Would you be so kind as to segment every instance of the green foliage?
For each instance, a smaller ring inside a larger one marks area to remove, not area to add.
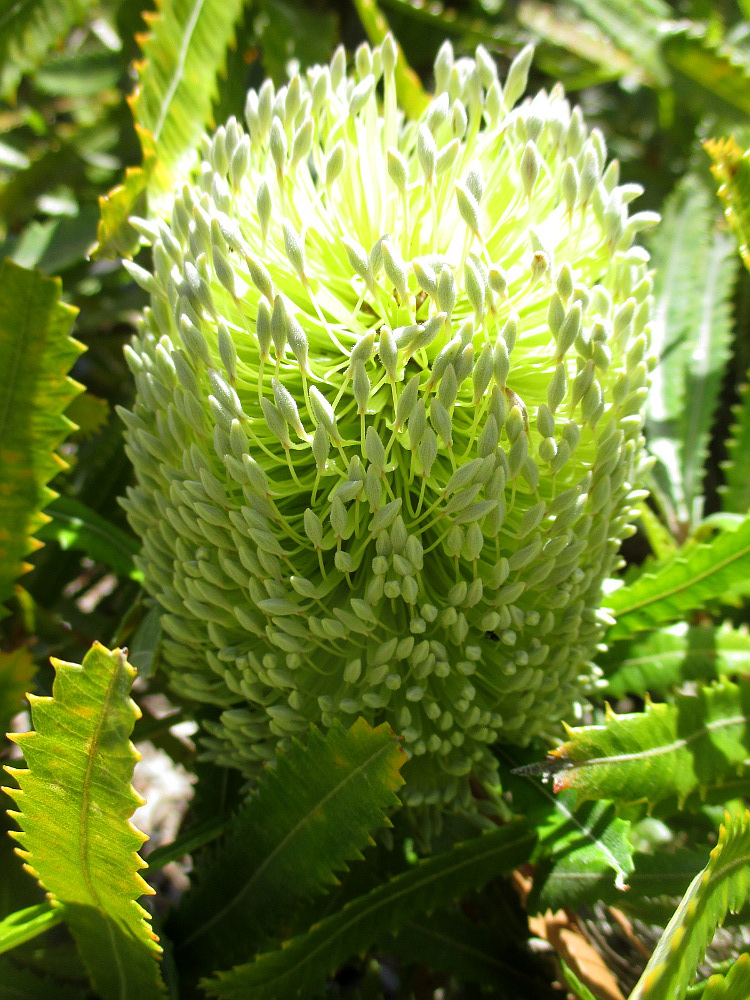
[[[694,543],[675,553],[671,558],[652,565],[632,582],[613,593],[606,600],[617,621],[607,636],[612,640],[630,636],[640,631],[673,621],[709,601],[731,599],[744,590],[750,577],[750,517],[736,529],[719,533],[708,543]]]
[[[207,972],[216,967],[246,960],[267,936],[276,932],[297,901],[305,901],[338,883],[334,874],[359,857],[373,830],[388,823],[386,811],[399,805],[395,790],[404,783],[398,772],[406,756],[387,725],[373,729],[361,718],[348,731],[339,724],[324,734],[313,726],[306,745],[296,741],[289,753],[281,754],[256,793],[231,822],[223,841],[205,865],[196,868],[197,886],[186,894],[168,929],[185,969]],[[237,925],[243,928],[241,936],[231,933]]]
[[[522,823],[513,823],[420,863],[413,869],[396,876],[367,894],[347,904],[340,912],[320,921],[308,933],[285,942],[282,950],[263,953],[251,964],[240,966],[203,983],[209,996],[229,1000],[253,995],[254,1000],[280,1000],[319,988],[325,976],[352,955],[364,952],[386,933],[393,933],[416,914],[430,911],[437,905],[511,870],[530,856],[537,836]]]
[[[647,704],[645,712],[619,715],[609,712],[606,725],[569,729],[569,739],[548,758],[548,772],[555,775],[554,790],[574,789],[580,799],[612,798],[619,803],[648,802],[651,806],[673,795],[681,803],[698,788],[704,793],[727,777],[742,771],[749,752],[748,726],[750,722],[750,684],[742,679],[737,685],[727,680],[699,689],[697,695],[679,695],[673,704]]]
[[[22,707],[24,695],[29,689],[36,670],[29,650],[25,647],[20,647],[10,652],[0,652],[0,732],[5,732],[9,725],[11,719]]]
[[[53,907],[49,902],[29,907],[11,914],[0,921],[0,954],[16,947],[30,940],[61,922],[63,918],[61,907]]]
[[[101,204],[102,216],[98,234],[99,253],[108,257],[137,248],[137,235],[127,223],[127,217],[135,211],[141,193],[147,191],[151,211],[163,213],[194,162],[199,139],[211,119],[212,105],[217,93],[217,84],[244,0],[163,0],[156,15],[147,15],[151,30],[142,42],[143,59],[138,65],[138,85],[130,104],[142,146],[143,166],[129,170],[125,183],[108,194]]]
[[[746,58],[725,42],[717,39],[702,26],[689,25],[666,36],[661,47],[663,57],[669,68],[673,86],[678,97],[694,102],[700,109],[727,118],[731,121],[747,119],[750,114],[750,72]]]
[[[20,787],[5,789],[17,803],[18,811],[11,814],[22,829],[16,836],[28,871],[39,879],[56,906],[60,906],[94,986],[104,1000],[144,1000],[162,996],[163,989],[156,959],[160,951],[148,922],[148,914],[135,901],[150,889],[137,872],[144,865],[137,853],[145,837],[127,821],[140,801],[130,783],[137,755],[128,738],[139,712],[129,696],[134,674],[121,650],[110,651],[96,643],[80,665],[53,661],[56,672],[52,698],[30,697],[35,731],[11,737],[23,751],[27,768],[5,767]]]
[[[701,490],[707,447],[729,350],[731,326],[730,298],[736,274],[736,258],[726,235],[715,229],[713,201],[703,181],[690,173],[683,178],[665,205],[663,222],[651,242],[652,257],[656,272],[654,291],[656,304],[652,346],[661,361],[653,374],[647,403],[649,448],[660,462],[653,474],[659,497],[671,520],[672,534],[679,535],[701,519],[703,499]]]
[[[659,23],[668,14],[669,7],[658,0],[595,0],[572,0],[585,16],[595,22],[605,35],[614,40],[622,48],[633,56],[641,67],[646,71],[650,80],[663,85],[667,77],[658,49]]]
[[[597,660],[607,676],[606,695],[619,698],[627,694],[663,696],[671,689],[687,681],[711,681],[722,675],[750,674],[750,635],[745,628],[739,629],[725,623],[718,628],[712,625],[690,625],[684,623],[642,634],[633,639],[617,641]]]
[[[750,898],[750,813],[746,812],[743,817],[727,818],[706,869],[697,875],[681,902],[660,940],[641,978],[630,996],[630,1000],[682,1000],[717,926],[722,922],[727,912],[736,913]],[[733,979],[733,990],[738,982],[747,980],[746,956]]]
[[[733,408],[734,422],[730,429],[730,436],[726,442],[727,460],[722,463],[725,481],[720,490],[722,497],[722,506],[724,510],[743,514],[750,510],[750,478],[747,474],[746,457],[750,452],[750,385],[747,381],[741,386],[739,403]]]
[[[703,996],[703,1000],[745,1000],[750,994],[750,954],[744,953],[735,962],[726,976],[720,975],[713,976],[708,980]]]
[[[85,0],[27,0],[21,3],[4,2],[0,11],[0,97],[4,99],[13,98],[22,75],[38,65],[48,51],[64,37],[72,27],[84,20],[91,5]]]
[[[37,534],[42,541],[55,540],[63,550],[74,549],[84,552],[90,559],[104,564],[119,575],[140,581],[142,574],[135,568],[133,559],[139,550],[139,545],[130,535],[89,508],[74,497],[59,496],[47,508],[46,513],[50,520]]]
[[[0,409],[0,479],[4,486],[0,494],[0,618],[7,613],[1,604],[11,595],[14,580],[29,568],[22,560],[38,543],[31,536],[47,521],[40,511],[55,495],[46,484],[65,465],[55,451],[73,426],[63,414],[70,401],[83,388],[67,376],[83,346],[68,336],[75,311],[60,302],[60,283],[6,261],[0,265],[0,369],[4,374],[2,405]]]

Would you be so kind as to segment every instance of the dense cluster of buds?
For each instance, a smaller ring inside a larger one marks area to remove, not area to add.
[[[581,699],[607,618],[600,610],[602,581],[615,568],[620,541],[630,532],[641,451],[642,406],[647,389],[650,279],[636,233],[656,221],[652,213],[627,214],[639,187],[620,183],[599,131],[589,132],[558,86],[520,104],[532,52],[520,52],[502,85],[487,51],[457,60],[446,43],[435,63],[435,95],[418,121],[406,120],[396,102],[394,42],[360,47],[350,76],[343,51],[276,90],[270,81],[248,95],[245,126],[233,119],[204,139],[190,182],[177,194],[169,219],[133,222],[153,246],[153,273],[127,265],[152,298],[128,357],[138,390],[133,412],[123,412],[137,482],[124,504],[142,543],[146,586],[163,608],[164,656],[179,695],[220,707],[220,721],[206,722],[203,747],[211,758],[254,778],[284,740],[335,719],[389,721],[410,755],[404,798],[411,805],[471,807],[469,776],[491,784],[496,779],[495,742],[523,743],[548,730]]]

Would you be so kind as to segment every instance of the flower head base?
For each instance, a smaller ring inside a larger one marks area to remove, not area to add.
[[[502,87],[487,52],[455,61],[447,43],[436,58],[436,95],[419,122],[405,121],[396,104],[393,42],[358,49],[355,76],[347,77],[343,52],[277,91],[269,81],[247,97],[247,132],[233,119],[204,142],[192,181],[176,198],[170,220],[138,225],[153,242],[154,274],[129,267],[152,296],[137,339],[127,355],[138,385],[134,412],[123,414],[138,481],[124,505],[143,541],[146,584],[164,609],[165,655],[178,693],[222,708],[220,723],[206,723],[208,754],[252,778],[286,738],[341,716],[391,722],[412,758],[405,794],[408,803],[471,806],[468,776],[494,781],[494,742],[524,742],[547,729],[581,697],[604,622],[598,610],[602,585],[630,528],[646,389],[650,279],[634,234],[655,221],[649,212],[628,217],[626,205],[639,191],[619,184],[616,162],[605,168],[604,142],[556,88],[513,108],[524,89],[531,51],[518,55]]]

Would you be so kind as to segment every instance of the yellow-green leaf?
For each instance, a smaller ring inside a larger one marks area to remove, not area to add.
[[[37,877],[55,905],[63,907],[63,917],[74,937],[93,986],[103,1000],[150,1000],[164,996],[157,959],[160,951],[146,912],[135,900],[152,891],[138,873],[145,865],[137,853],[145,838],[128,820],[141,801],[131,785],[133,768],[138,756],[129,738],[139,711],[128,695],[135,675],[122,650],[109,651],[96,642],[80,665],[53,660],[56,671],[52,697],[30,696],[34,731],[11,737],[23,751],[27,769],[5,767],[18,783],[18,789],[5,789],[17,803],[18,811],[10,813],[22,829],[14,835],[22,846],[18,851],[30,873]]]
[[[27,569],[23,558],[40,545],[31,537],[48,519],[40,512],[56,495],[46,484],[66,465],[54,451],[74,426],[64,415],[67,405],[83,388],[67,376],[83,346],[68,335],[76,311],[60,301],[61,286],[59,280],[45,277],[40,272],[26,270],[7,260],[0,265],[0,369],[3,373],[3,391],[0,397],[0,533],[0,618],[7,614],[1,603],[11,595],[14,581]]]

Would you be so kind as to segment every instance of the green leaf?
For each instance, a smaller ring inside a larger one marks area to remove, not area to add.
[[[573,0],[574,5],[620,48],[632,55],[645,71],[652,82],[664,85],[668,79],[658,48],[660,21],[670,16],[671,12],[669,6],[659,0]]]
[[[521,997],[532,997],[536,1000],[553,1000],[557,996],[541,969],[535,969],[535,957],[530,955],[523,939],[497,933],[496,929],[469,919],[457,908],[410,919],[386,945],[387,951],[396,955],[402,962],[423,964],[432,970],[446,972],[465,983],[484,983],[493,986],[492,997],[496,1000],[517,1000]]]
[[[13,835],[23,845],[19,851],[30,873],[37,877],[56,905],[60,905],[96,991],[106,1000],[150,1000],[164,995],[156,956],[161,952],[148,922],[148,914],[135,901],[150,889],[138,873],[145,865],[136,852],[146,838],[127,821],[141,801],[130,784],[137,753],[128,739],[139,711],[128,695],[135,675],[121,650],[109,651],[96,642],[80,665],[53,660],[56,674],[51,698],[30,696],[34,731],[12,737],[24,753],[27,769],[5,768],[18,781],[19,789],[4,789],[15,801],[20,811],[10,813],[22,829]]]
[[[62,921],[62,912],[59,907],[55,908],[49,903],[44,903],[22,909],[11,914],[0,922],[0,954],[16,947],[34,938],[48,929],[55,926]]]
[[[727,459],[721,465],[726,483],[718,488],[722,497],[722,506],[724,510],[744,514],[750,511],[750,477],[747,472],[746,457],[750,452],[750,372],[747,380],[741,387],[739,403],[732,410],[734,421],[730,429],[730,435],[726,442]]]
[[[143,167],[127,169],[125,183],[109,193],[101,203],[102,217],[98,234],[99,254],[106,256],[133,251],[138,243],[135,232],[127,223],[143,192],[147,190],[150,214],[163,216],[169,213],[173,196],[195,162],[200,138],[212,118],[212,105],[217,95],[217,77],[223,72],[227,50],[234,37],[235,27],[242,13],[244,0],[162,0],[157,13],[144,15],[152,28],[142,43],[143,60],[137,65],[138,85],[130,103],[143,151]]]
[[[586,802],[573,813],[575,796],[569,796],[567,803],[562,797],[557,800],[557,812],[550,831],[541,831],[533,887],[527,902],[528,912],[543,912],[548,909],[556,910],[566,906],[572,907],[601,898],[602,892],[613,883],[620,893],[628,889],[628,878],[633,869],[633,847],[629,839],[630,823],[616,817],[614,804],[608,801]]]
[[[75,26],[85,20],[91,12],[91,4],[86,0],[25,0],[21,2],[6,1],[0,10],[0,99],[14,98],[17,86],[22,76],[40,64],[48,52]]]
[[[10,958],[0,957],[0,997],[4,1000],[87,1000],[90,996],[90,992],[76,989],[69,984],[64,984],[58,979],[48,976],[42,976],[16,963]]]
[[[536,841],[536,834],[522,822],[515,822],[457,846],[449,852],[430,858],[348,904],[339,912],[320,921],[305,934],[286,942],[280,950],[264,953],[251,964],[239,966],[202,983],[208,994],[226,1000],[251,997],[255,1000],[278,1000],[299,995],[311,996],[313,990],[320,988],[325,977],[351,956],[365,951],[386,934],[393,933],[414,917],[430,911],[528,860]]]
[[[647,801],[650,806],[674,796],[680,804],[697,788],[704,794],[727,777],[735,777],[750,754],[750,682],[743,679],[737,685],[726,680],[700,689],[696,695],[678,695],[674,704],[647,704],[645,712],[618,716],[610,711],[605,725],[576,728],[568,731],[569,739],[550,754],[543,764],[521,769],[525,773],[545,773],[554,775],[554,790],[574,789],[579,800],[609,798],[619,805]]]
[[[361,718],[348,730],[336,723],[325,735],[312,726],[307,746],[295,741],[289,753],[280,756],[257,792],[231,822],[226,838],[205,867],[197,870],[198,884],[183,897],[183,902],[169,929],[181,965],[202,971],[248,959],[264,937],[276,931],[298,901],[306,900],[337,884],[334,872],[346,869],[348,861],[360,858],[374,828],[387,824],[386,810],[398,806],[396,790],[404,781],[398,772],[406,757],[391,729],[385,724],[374,730]],[[232,932],[241,925],[242,934]]]
[[[710,681],[726,674],[750,674],[750,635],[746,629],[735,628],[727,622],[719,628],[712,626],[691,626],[683,622],[670,627],[644,634],[634,639],[615,642],[597,661],[607,675],[607,686],[603,694],[618,698],[628,694],[661,696],[686,681]]]
[[[616,623],[608,632],[608,640],[620,639],[674,620],[712,600],[733,599],[746,590],[750,577],[750,516],[735,530],[719,532],[710,542],[703,544],[693,543],[676,552],[672,558],[652,566],[631,583],[608,595],[607,604],[616,618]]]
[[[663,934],[637,985],[631,994],[630,1000],[682,1000],[717,928],[728,911],[736,913],[750,898],[750,813],[746,811],[743,817],[728,817],[720,832],[718,844],[713,850],[707,867],[696,876]],[[746,970],[742,968],[738,978],[747,976]]]
[[[690,24],[664,36],[661,48],[663,58],[671,72],[672,84],[677,97],[694,104],[700,112],[708,112],[736,121],[739,115],[750,116],[750,74],[747,61],[739,51],[709,34],[704,26]]]
[[[30,686],[36,670],[31,654],[27,647],[20,647],[15,650],[8,652],[0,652],[0,734],[5,733],[10,724],[10,720],[23,708],[24,697]]]
[[[726,218],[736,238],[742,259],[746,267],[750,270],[750,151],[745,151],[731,137],[724,139],[710,139],[703,146],[712,160],[711,171],[719,185],[718,194],[724,205]]]
[[[744,953],[737,958],[726,976],[718,975],[711,976],[707,982],[703,995],[703,1000],[745,1000],[750,994],[750,954]]]
[[[1,605],[11,595],[14,580],[28,569],[22,559],[40,544],[31,537],[47,520],[40,512],[55,495],[46,485],[66,465],[54,451],[74,427],[63,414],[70,401],[83,388],[66,376],[84,347],[68,335],[76,311],[60,302],[60,282],[6,261],[0,265],[0,369],[3,373],[3,392],[0,401],[0,506],[0,618],[8,613]]]
[[[139,542],[120,528],[105,519],[73,497],[59,496],[44,511],[51,520],[37,535],[44,541],[53,540],[64,550],[74,549],[82,551],[95,562],[103,563],[120,576],[138,580],[142,579],[142,573],[135,568],[133,558],[140,550]]]
[[[648,243],[655,269],[652,349],[659,359],[646,400],[646,431],[649,449],[659,462],[652,473],[656,495],[665,511],[672,536],[684,538],[685,527],[692,519],[692,508],[699,496],[693,496],[685,479],[685,463],[694,461],[686,452],[688,377],[693,375],[692,356],[698,347],[703,367],[710,366],[711,327],[702,321],[711,316],[710,288],[705,287],[705,264],[713,222],[713,213],[708,189],[695,175],[686,174],[665,202],[662,224]],[[709,405],[698,424],[702,430],[714,409]]]

